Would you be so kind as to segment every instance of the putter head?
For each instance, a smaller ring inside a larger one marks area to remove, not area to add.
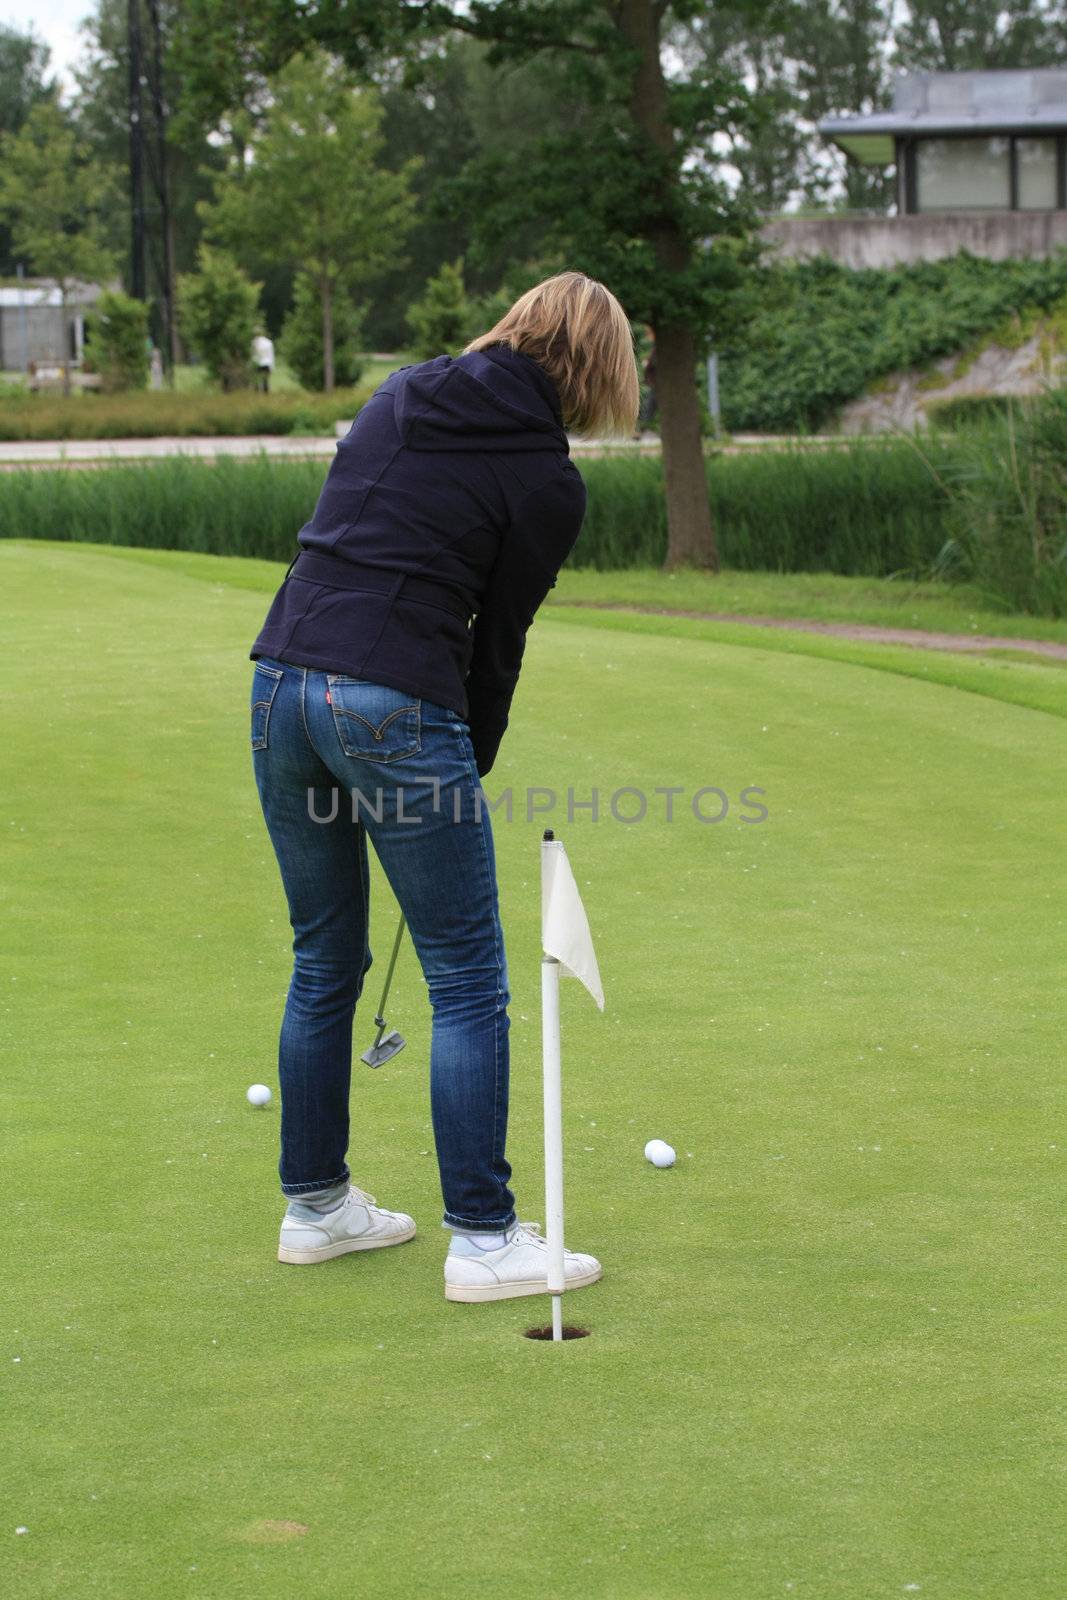
[[[372,1068],[379,1067],[399,1053],[404,1048],[406,1040],[395,1030],[384,1035],[378,1043],[372,1046],[362,1054],[361,1059]]]

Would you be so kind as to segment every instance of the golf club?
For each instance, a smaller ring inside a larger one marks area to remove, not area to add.
[[[372,1068],[377,1068],[392,1058],[404,1048],[405,1040],[395,1029],[386,1035],[385,1006],[405,926],[405,919],[402,913],[397,931],[375,1023],[377,1028],[377,1034],[373,1045],[361,1055],[361,1059]]]

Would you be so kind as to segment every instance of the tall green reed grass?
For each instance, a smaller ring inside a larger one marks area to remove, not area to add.
[[[289,560],[296,549],[295,534],[311,514],[326,470],[322,461],[280,461],[262,455],[247,459],[224,457],[213,463],[175,456],[154,464],[125,464],[51,470],[37,468],[0,472],[0,536],[95,542]]]
[[[708,491],[723,565],[731,569],[837,573],[842,575],[958,578],[978,587],[992,607],[1054,617],[1067,615],[1067,390],[1048,390],[1047,395],[953,429],[818,449],[796,446],[743,454],[714,454],[707,462]],[[310,517],[328,468],[325,463],[260,457],[206,462],[174,457],[156,463],[0,472],[0,536],[84,540],[289,560],[296,548],[296,533]],[[584,460],[580,467],[588,486],[588,514],[570,565],[602,570],[661,565],[667,552],[667,528],[662,461],[656,457],[619,455]]]
[[[1067,388],[1049,386],[1034,397],[1017,398],[1000,414],[975,415],[961,430],[964,447],[933,468],[943,485],[948,505],[945,542],[932,568],[934,576],[967,581],[983,593],[991,605],[1049,617],[1067,616]]]
[[[711,457],[707,469],[709,495],[721,561],[731,569],[834,572],[846,575],[883,576],[901,571],[920,576],[941,550],[946,536],[943,520],[947,497],[934,472],[910,445],[902,442],[860,441],[828,450],[797,447]],[[649,457],[592,459],[580,465],[589,489],[587,517],[571,564],[602,569],[661,564],[667,553],[667,524],[661,461]],[[934,451],[939,462],[952,453],[947,446]]]
[[[904,571],[918,576],[945,545],[944,490],[913,448],[893,443],[826,451],[785,450],[749,456],[718,456],[708,462],[709,491],[723,563],[733,568],[831,572],[870,576]],[[327,464],[260,457],[207,462],[178,457],[145,465],[119,464],[83,469],[27,469],[0,473],[0,536],[87,540],[289,560],[296,547],[296,533],[312,514]],[[605,570],[661,564],[667,551],[667,530],[662,465],[658,458],[634,457],[591,458],[580,465],[588,487],[587,517],[570,565]]]

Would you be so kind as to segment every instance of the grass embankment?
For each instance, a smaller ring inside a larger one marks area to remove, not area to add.
[[[1067,250],[1060,248],[1041,258],[990,261],[963,251],[942,260],[901,264],[885,269],[853,269],[824,256],[812,260],[771,262],[748,273],[746,293],[752,316],[738,323],[740,334],[733,349],[722,349],[720,383],[725,424],[731,431],[817,432],[831,425],[842,405],[892,375],[958,354],[962,365],[987,338],[1013,345],[1041,326],[1048,341],[1062,349],[1067,298]]]
[[[406,944],[390,1001],[409,1048],[379,1074],[353,1068],[354,1179],[420,1223],[413,1243],[304,1270],[277,1264],[277,1109],[251,1110],[245,1085],[273,1079],[277,1027],[291,959],[285,906],[254,790],[248,746],[249,649],[277,573],[195,555],[0,544],[5,722],[3,1024],[8,1203],[6,1417],[9,1446],[6,1598],[215,1595],[266,1600],[352,1589],[380,1600],[464,1596],[484,1585],[517,1596],[744,1600],[787,1592],[815,1600],[891,1600],[903,1593],[1058,1600],[1064,1529],[1049,1513],[1062,1457],[1062,1147],[1053,1126],[1063,1059],[1054,995],[1064,961],[1062,815],[1067,759],[1063,722],[1031,710],[838,659],[676,634],[669,619],[543,614],[532,631],[512,725],[487,788],[520,796],[515,821],[494,823],[513,995],[510,1157],[520,1216],[543,1219],[537,853],[544,816],[521,820],[526,785],[603,794],[602,820],[556,812],[589,912],[608,995],[602,1017],[575,987],[564,992],[566,1194],[569,1243],[600,1255],[606,1276],[565,1308],[591,1335],[558,1348],[521,1337],[548,1312],[539,1300],[456,1307],[442,1298],[443,1229],[428,1098],[426,992]],[[627,784],[650,794],[649,817],[628,827],[610,820],[608,796]],[[375,868],[372,939],[380,957],[392,938],[395,911]],[[730,797],[722,824],[699,824],[688,797],[711,784]],[[660,1173],[641,1158],[651,1135],[676,1145],[677,1167]],[[744,823],[737,801],[745,785],[763,788],[767,822]],[[655,784],[685,792],[668,825]]]

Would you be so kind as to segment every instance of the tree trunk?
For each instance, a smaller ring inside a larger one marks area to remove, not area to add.
[[[173,211],[167,216],[164,245],[170,289],[167,334],[169,340],[167,370],[166,376],[168,385],[172,387],[175,381],[175,368],[184,362],[185,354],[178,326],[175,290],[177,280],[175,226]]]
[[[323,277],[321,284],[322,307],[323,365],[324,387],[325,393],[332,393],[335,387],[334,346],[332,303],[332,285],[328,277]]]
[[[660,412],[668,528],[667,569],[687,565],[718,572],[719,562],[711,516],[700,427],[700,414],[696,385],[696,342],[694,330],[685,324],[652,324],[656,339],[656,389]],[[639,130],[671,160],[673,184],[678,182],[674,132],[667,116],[667,96],[660,55],[660,28],[664,7],[653,0],[620,0],[617,23],[628,44],[641,53],[631,88],[630,113]],[[688,242],[670,215],[667,195],[660,216],[651,215],[643,231],[666,274],[685,271],[691,259]]]
[[[667,571],[684,565],[718,572],[719,564],[712,524],[695,373],[697,354],[692,328],[682,324],[667,324],[655,329],[657,395],[660,411],[664,481],[668,518],[668,550],[665,565]]]

